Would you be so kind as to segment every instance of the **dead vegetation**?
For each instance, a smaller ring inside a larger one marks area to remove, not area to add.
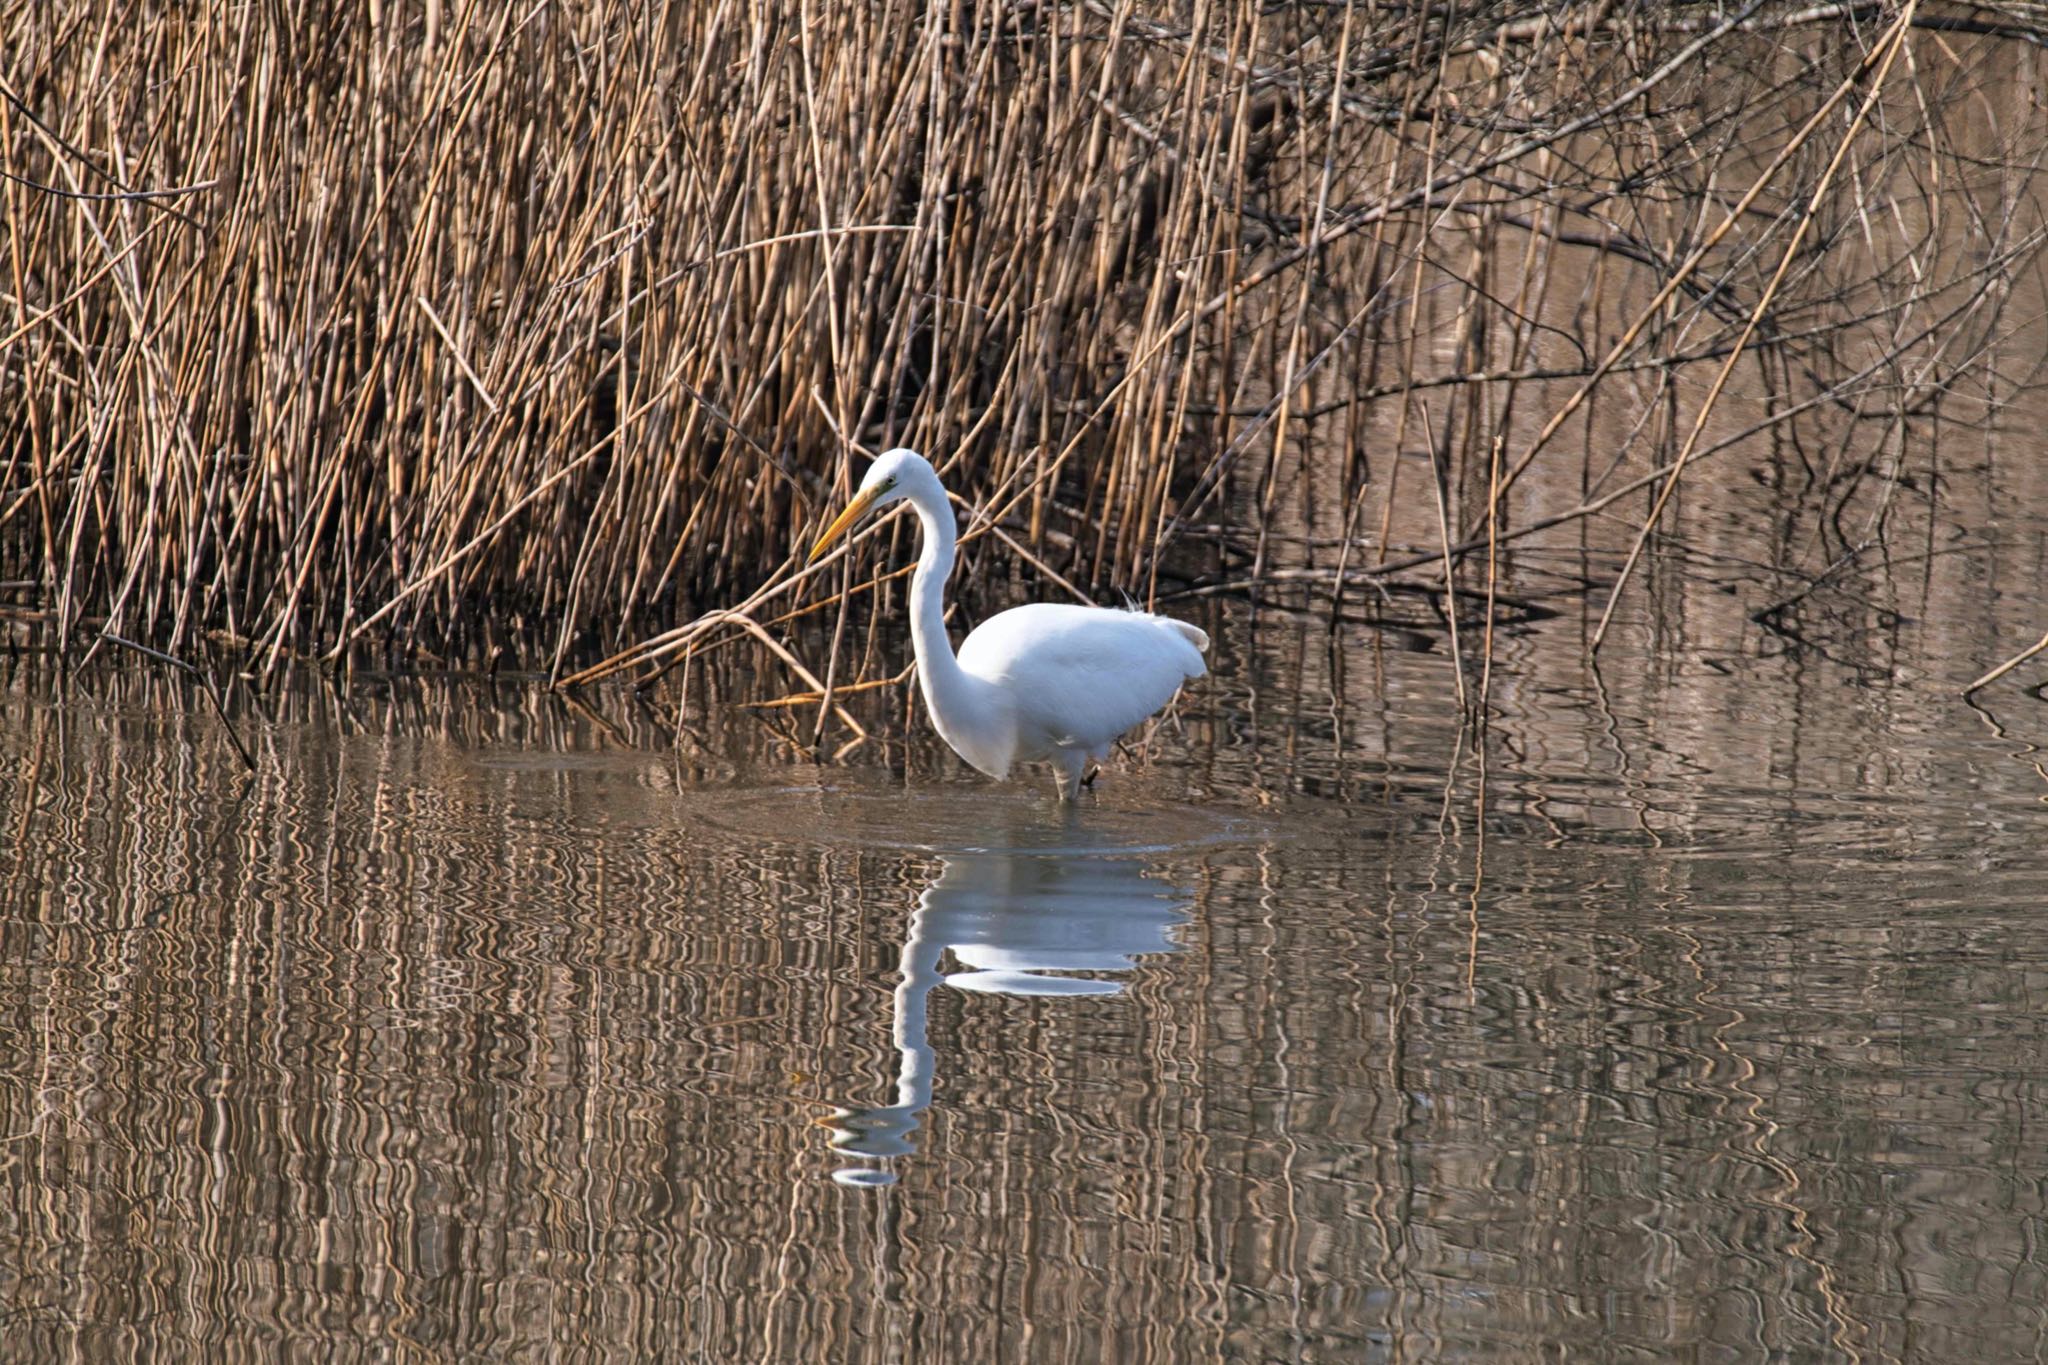
[[[18,1],[1,9],[0,608],[23,641],[75,655],[112,636],[178,653],[229,641],[267,669],[286,656],[514,659],[575,681],[660,668],[728,637],[757,641],[813,691],[880,671],[847,629],[896,579],[873,554],[803,569],[799,548],[859,472],[855,449],[922,448],[962,494],[969,610],[1026,577],[1036,593],[1235,594],[1334,615],[1426,599],[1461,656],[1491,655],[1490,627],[1557,587],[1517,576],[1516,551],[1559,542],[1582,555],[1578,590],[1619,600],[1684,490],[1704,480],[1765,484],[1764,584],[1796,592],[1936,514],[1931,424],[1986,425],[2039,364],[2042,7],[2028,4],[1326,3],[709,4],[212,6]],[[795,619],[838,624],[794,640]]]

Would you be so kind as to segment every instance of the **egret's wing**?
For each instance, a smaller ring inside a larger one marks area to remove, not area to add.
[[[1063,604],[1036,604],[1000,613],[976,629],[960,647],[959,661],[966,670],[1009,689],[1020,721],[1052,743],[1098,751],[1163,707],[1186,681],[1207,671],[1197,644],[1207,640],[1194,626],[1143,613]]]

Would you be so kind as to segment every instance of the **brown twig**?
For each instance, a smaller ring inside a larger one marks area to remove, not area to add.
[[[1962,689],[1961,696],[1968,698],[2034,657],[2048,650],[2048,633],[2042,639],[1993,668]]]

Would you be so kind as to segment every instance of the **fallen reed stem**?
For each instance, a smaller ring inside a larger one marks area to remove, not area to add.
[[[2004,661],[1975,680],[1963,689],[1960,695],[1968,698],[2034,657],[2048,650],[2048,634],[2044,634],[2041,640]]]
[[[243,741],[226,711],[223,700],[210,672],[168,653],[110,633],[102,632],[97,640],[133,652],[176,669],[199,682],[239,759],[246,770],[253,773],[258,768],[254,757]]]

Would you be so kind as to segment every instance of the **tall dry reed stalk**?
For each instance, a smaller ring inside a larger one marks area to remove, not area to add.
[[[1722,450],[1797,449],[1779,503],[1824,565],[1880,539],[1899,500],[1912,424],[2030,377],[1993,368],[2041,242],[2040,7],[2016,4],[1328,3],[627,3],[112,4],[99,0],[17,0],[0,6],[0,611],[67,651],[115,634],[178,652],[205,635],[252,644],[260,661],[360,647],[477,658],[503,652],[585,678],[661,662],[823,601],[842,627],[794,668],[824,685],[850,675],[846,611],[874,597],[842,560],[804,579],[798,549],[859,472],[851,451],[907,443],[933,454],[970,511],[965,595],[1012,568],[1071,593],[1314,589],[1334,611],[1365,584],[1448,587],[1494,606],[1506,551],[1600,521],[1623,548]]]

